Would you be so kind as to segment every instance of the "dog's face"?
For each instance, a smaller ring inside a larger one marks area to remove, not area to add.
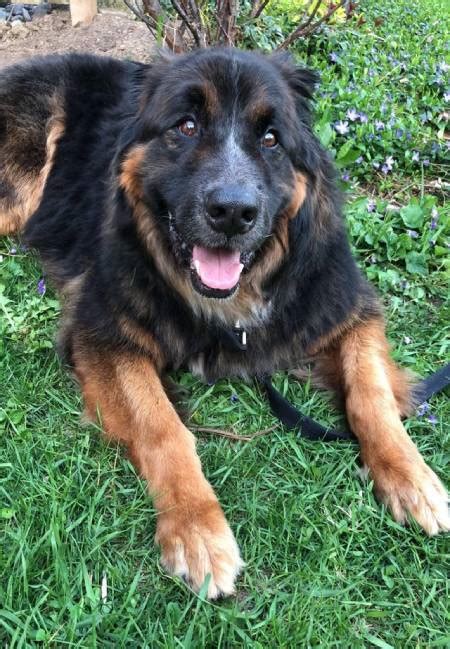
[[[211,50],[163,61],[153,68],[148,79],[148,95],[141,118],[142,140],[147,143],[142,175],[143,195],[155,219],[168,238],[180,272],[189,273],[194,290],[207,297],[228,297],[236,291],[242,273],[250,268],[257,252],[274,230],[277,218],[287,210],[299,210],[299,196],[305,188],[299,188],[314,164],[315,147],[309,124],[308,100],[316,78],[311,72],[295,68],[289,60],[229,50]]]

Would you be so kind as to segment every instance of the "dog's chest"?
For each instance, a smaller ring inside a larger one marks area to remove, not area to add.
[[[286,369],[294,366],[299,361],[298,346],[294,345],[289,341],[282,342],[272,338],[267,330],[263,328],[247,331],[241,327],[235,327],[227,330],[223,330],[214,336],[203,349],[190,353],[183,365],[196,376],[207,382],[213,381],[227,377],[236,377],[247,379],[272,373],[277,370]]]

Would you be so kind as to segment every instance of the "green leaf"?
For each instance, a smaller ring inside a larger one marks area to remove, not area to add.
[[[328,147],[330,143],[333,136],[333,131],[331,125],[328,123],[324,123],[320,128],[317,134],[321,143],[323,147]]]
[[[422,208],[417,204],[412,203],[400,209],[400,215],[404,224],[411,228],[420,228],[423,224],[424,218],[424,214]]]
[[[417,251],[412,251],[407,254],[405,258],[407,271],[411,273],[411,274],[426,275],[428,274],[428,269],[425,254],[416,252]]]

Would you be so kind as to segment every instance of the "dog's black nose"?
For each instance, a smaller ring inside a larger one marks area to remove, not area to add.
[[[256,193],[248,188],[244,188],[238,185],[230,185],[217,188],[210,192],[207,197],[206,202],[207,219],[212,228],[217,231],[223,232],[228,236],[239,234],[243,234],[249,231],[255,223],[258,211],[257,198]]]

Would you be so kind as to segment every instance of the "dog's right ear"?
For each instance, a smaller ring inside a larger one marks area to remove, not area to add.
[[[144,91],[141,97],[140,107],[143,112],[151,97],[155,92],[160,84],[172,63],[176,59],[178,55],[165,48],[158,48],[155,52],[150,63],[146,67],[144,82]]]

